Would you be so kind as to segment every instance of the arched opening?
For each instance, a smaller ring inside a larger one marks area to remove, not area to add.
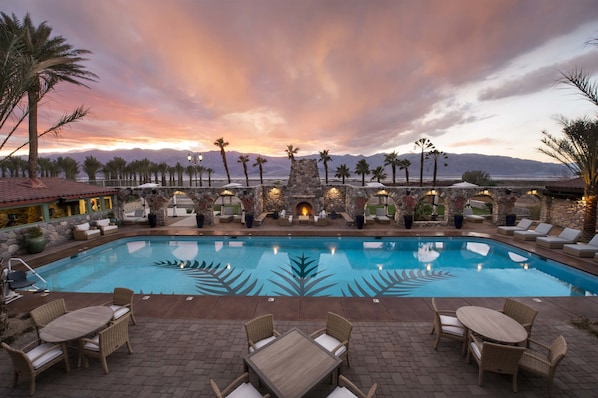
[[[309,217],[314,215],[314,212],[313,207],[310,203],[306,202],[300,202],[296,205],[294,213],[298,215],[299,216],[305,216]]]

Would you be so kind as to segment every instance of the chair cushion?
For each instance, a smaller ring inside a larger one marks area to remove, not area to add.
[[[99,219],[101,220],[97,220],[96,223],[97,226],[108,226],[110,224],[110,220],[108,219]]]
[[[40,357],[32,361],[33,368],[37,369],[43,366],[58,357],[62,354],[62,350],[58,345],[57,347],[49,351]],[[53,346],[53,344],[43,343],[30,351],[26,353],[30,360],[36,357]]]
[[[341,343],[340,341],[333,337],[327,334],[322,334],[315,339],[315,341],[321,345],[329,351],[331,351]],[[341,355],[346,351],[346,347],[342,345],[335,353],[336,357]]]
[[[265,339],[260,340],[254,343],[255,345],[258,349],[272,341],[276,338],[276,336],[272,336]],[[249,352],[253,352],[254,351],[253,347],[249,347]]]
[[[228,395],[225,397],[230,398],[260,398],[263,396],[254,386],[249,383],[243,383],[235,389]]]
[[[92,338],[91,339],[95,344],[88,342],[85,343],[83,348],[86,350],[93,351],[99,351],[99,335],[96,335]]]
[[[357,396],[351,392],[351,391],[344,387],[337,387],[332,391],[333,392],[326,397],[329,398],[357,398]]]
[[[115,305],[111,305],[110,307],[114,313],[114,318],[117,319],[129,312],[130,310],[128,307]]]
[[[473,353],[479,360],[481,357],[481,348],[479,345],[472,341],[470,344]]]
[[[82,231],[86,231],[90,229],[90,224],[88,223],[83,223],[85,224],[75,225],[75,229],[78,230]]]
[[[455,317],[444,315],[440,315],[441,322],[442,326],[442,332],[450,334],[457,336],[464,336],[464,327],[460,321]]]

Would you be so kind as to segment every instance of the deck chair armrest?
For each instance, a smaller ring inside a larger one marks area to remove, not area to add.
[[[249,375],[247,372],[241,375],[227,386],[222,392],[223,395],[226,396],[241,384],[249,381]]]
[[[317,330],[313,332],[309,335],[312,338],[314,338],[322,334],[326,331],[326,328],[322,328],[322,329]]]
[[[106,302],[105,302],[101,304],[98,305],[102,306],[107,306],[112,305],[113,302],[112,301],[108,301]]]
[[[349,390],[359,398],[366,398],[366,397],[357,386],[344,376],[340,374],[338,384],[339,386],[347,388]]]
[[[546,344],[530,338],[528,340],[529,342],[534,344],[538,346],[547,350],[550,350],[550,346]]]
[[[255,350],[259,349],[258,348],[252,340],[248,340],[248,342],[249,346]]]
[[[273,331],[273,335],[277,337],[281,336],[281,335],[278,331],[274,330]]]
[[[444,315],[448,315],[456,317],[456,311],[448,310],[437,310],[438,314]]]
[[[87,338],[80,338],[80,344],[82,348],[85,344],[85,343],[89,343],[94,345],[98,347],[100,347],[99,344],[99,342],[97,342],[91,339]]]
[[[542,363],[544,365],[548,368],[552,367],[551,366],[551,364],[546,358],[539,355],[530,350],[526,350],[523,355],[533,358],[536,362]]]
[[[339,344],[333,349],[331,351],[332,353],[336,353],[341,347],[346,346],[349,344],[348,340],[345,340]]]
[[[38,338],[26,344],[20,348],[23,352],[24,351],[28,348],[34,345],[39,345],[41,342],[42,341]]]

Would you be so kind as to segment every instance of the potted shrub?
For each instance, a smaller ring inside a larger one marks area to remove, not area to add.
[[[402,197],[402,201],[405,208],[405,213],[403,216],[405,227],[407,229],[411,229],[413,224],[415,207],[416,207],[416,203],[415,199],[412,195],[408,194]]]
[[[24,243],[25,249],[29,254],[33,254],[42,252],[45,248],[46,244],[46,240],[42,230],[39,226],[35,226],[27,229],[25,235],[25,239]]]

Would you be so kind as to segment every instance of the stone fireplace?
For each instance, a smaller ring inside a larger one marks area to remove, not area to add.
[[[295,207],[294,206],[293,214],[296,216],[313,216],[314,214],[314,208],[312,204],[306,201],[302,201],[298,203],[297,203]]]
[[[318,214],[323,208],[324,194],[318,171],[316,159],[292,160],[291,171],[287,187],[285,208],[289,211],[296,217],[303,215],[305,211],[307,216],[313,216]]]

